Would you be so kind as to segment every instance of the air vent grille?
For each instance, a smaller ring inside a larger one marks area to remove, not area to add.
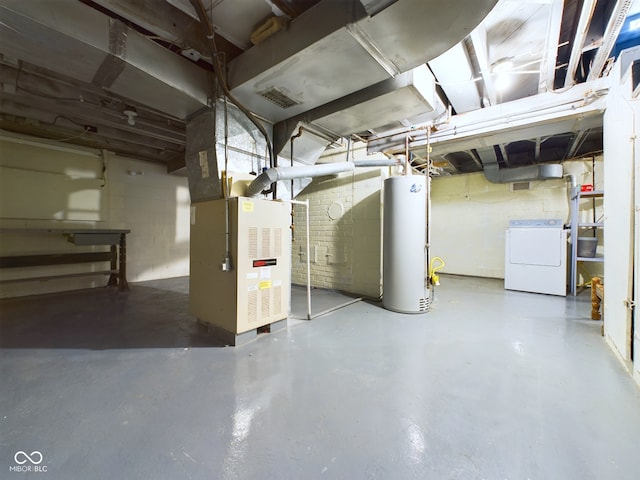
[[[262,257],[272,257],[271,246],[271,228],[262,228],[262,251],[261,253]]]
[[[284,109],[287,109],[293,106],[298,105],[301,103],[293,99],[288,96],[283,92],[275,87],[272,87],[258,93],[263,97],[273,103]]]
[[[274,234],[275,235],[274,242],[274,257],[278,257],[282,256],[282,229],[280,228],[276,228]]]
[[[271,315],[271,298],[270,300],[271,292],[271,288],[260,290],[261,294],[261,319],[268,319]]]
[[[248,323],[252,323],[258,320],[258,290],[253,290],[248,292],[247,299],[247,319]]]
[[[280,315],[282,312],[282,288],[281,286],[277,286],[273,288],[273,312],[271,312],[275,315]]]
[[[258,229],[255,227],[248,227],[248,257],[251,259],[256,259],[258,256]]]
[[[511,191],[515,192],[516,191],[525,191],[530,189],[530,182],[525,181],[523,182],[516,182],[512,183],[511,190]]]

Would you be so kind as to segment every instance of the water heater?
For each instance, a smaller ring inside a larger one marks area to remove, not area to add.
[[[426,177],[409,175],[387,178],[384,183],[383,256],[383,305],[386,309],[403,313],[420,313],[428,311],[427,266],[426,239]]]

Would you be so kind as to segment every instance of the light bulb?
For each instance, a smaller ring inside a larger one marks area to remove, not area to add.
[[[126,105],[124,111],[123,109],[123,113],[127,118],[127,123],[132,126],[136,125],[135,124],[135,118],[138,114],[136,109],[134,106]]]

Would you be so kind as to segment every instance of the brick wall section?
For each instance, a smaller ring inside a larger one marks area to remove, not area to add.
[[[315,287],[337,290],[375,298],[381,296],[381,273],[382,269],[381,246],[381,188],[386,169],[359,169],[355,172],[344,173],[332,178],[317,178],[296,199],[310,201],[310,236],[311,284]],[[306,254],[305,207],[296,205],[294,220],[295,232],[292,253],[292,280],[294,284],[306,284]]]

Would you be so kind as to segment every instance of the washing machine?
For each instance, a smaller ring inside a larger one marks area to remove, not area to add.
[[[534,220],[511,220],[505,235],[505,289],[546,294],[566,296],[567,288],[567,232],[564,228],[562,220],[558,219],[538,219]]]

